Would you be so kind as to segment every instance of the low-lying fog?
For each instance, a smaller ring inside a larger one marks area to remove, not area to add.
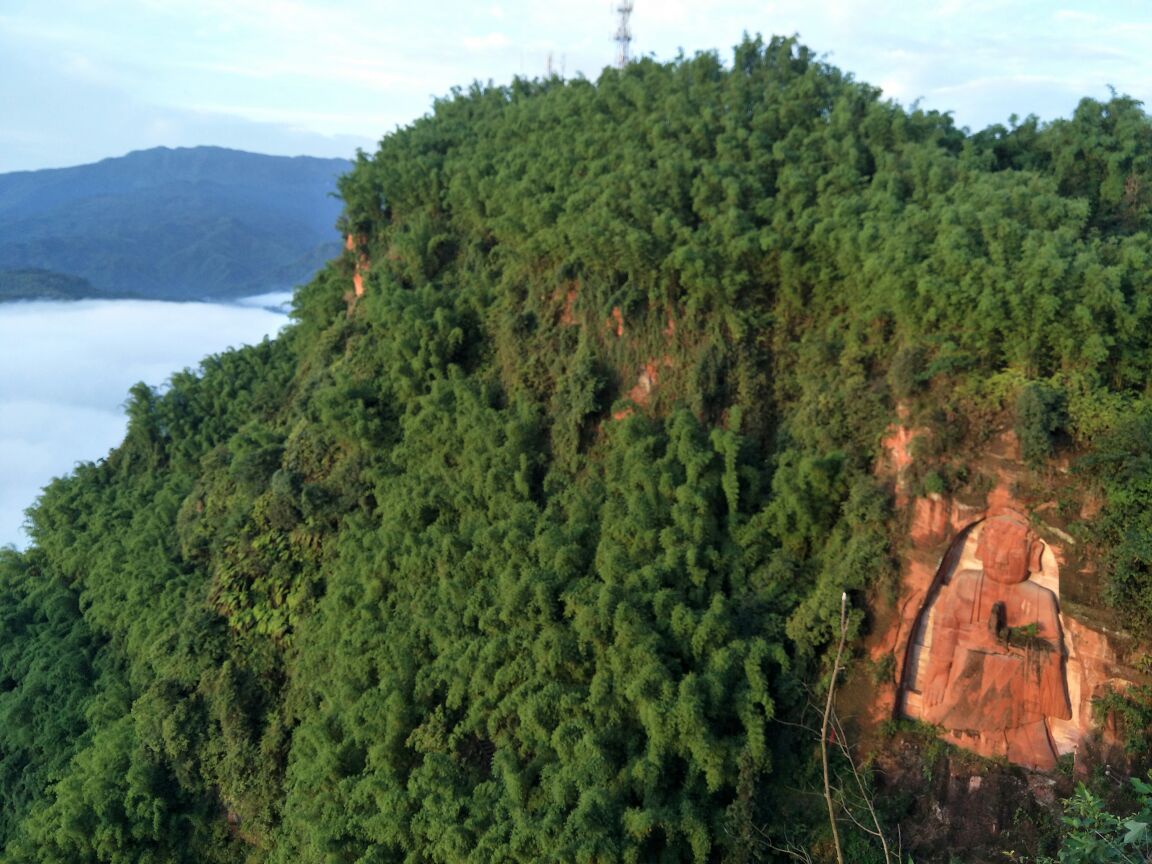
[[[234,304],[128,301],[32,302],[0,304],[0,545],[27,546],[23,513],[50,479],[70,472],[76,463],[99,459],[120,442],[127,426],[123,410],[130,386],[141,380],[152,386],[163,385],[174,371],[197,366],[203,357],[276,334],[287,321],[284,310],[291,295],[279,294],[247,299]]]

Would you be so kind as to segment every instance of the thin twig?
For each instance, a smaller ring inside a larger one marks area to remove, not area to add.
[[[840,638],[837,652],[831,675],[821,730],[821,749],[823,768],[824,792],[837,860],[838,864],[844,864],[831,789],[830,774],[827,743],[829,726],[832,710],[836,682],[847,633],[847,592],[842,592],[840,624]]]
[[[884,859],[886,863],[890,861],[890,852],[886,837],[880,825],[873,801],[865,786],[860,772],[855,760],[852,756],[843,727],[838,718],[833,714],[834,729],[842,751],[849,765],[862,800],[867,808],[875,829],[861,828],[879,839],[883,849]]]
[[[793,859],[804,862],[807,864],[813,864],[813,860],[811,854],[800,845],[790,840],[785,836],[783,841],[785,845],[781,846],[772,841],[770,834],[764,828],[760,827],[756,829],[764,839],[764,845],[767,849],[784,854]]]

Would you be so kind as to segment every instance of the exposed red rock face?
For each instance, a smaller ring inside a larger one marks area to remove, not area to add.
[[[643,408],[648,406],[653,392],[660,382],[661,368],[674,368],[675,362],[671,357],[666,355],[658,359],[654,358],[647,361],[641,368],[638,375],[636,384],[628,391],[627,398],[637,406]],[[620,419],[632,413],[630,408],[614,413],[614,419]]]
[[[366,238],[361,235],[347,234],[345,242],[345,250],[356,253],[356,262],[353,277],[354,298],[358,298],[364,295],[364,275],[370,268],[370,261],[365,250],[366,244]]]
[[[889,476],[894,479],[897,507],[902,509],[908,505],[908,470],[912,464],[912,445],[914,440],[922,434],[923,430],[893,424],[882,443],[883,457],[877,468],[878,473]]]
[[[647,405],[652,391],[658,383],[659,377],[659,370],[654,362],[648,361],[640,371],[636,385],[631,388],[627,397],[642,407]]]
[[[615,333],[618,338],[622,338],[624,334],[624,321],[621,309],[617,306],[612,309],[610,317],[606,323],[607,328]]]
[[[637,382],[628,393],[628,398],[641,407],[647,407],[652,393],[659,383],[661,367],[671,368],[674,364],[672,358],[665,356],[659,362],[655,358],[646,362],[639,372]]]
[[[579,296],[580,286],[579,281],[571,281],[553,290],[550,296],[551,303],[559,309],[556,320],[559,325],[563,327],[579,326],[581,322],[576,315],[575,305]]]
[[[1047,724],[1048,718],[1071,719],[1064,668],[1065,653],[1055,593],[1029,579],[1033,572],[1040,573],[1044,546],[1017,513],[989,517],[970,531],[976,539],[975,557],[981,566],[947,574],[926,620],[922,619],[923,639],[914,678],[921,697],[920,717],[945,729],[951,738],[985,756],[1004,756],[1018,765],[1048,771],[1056,766],[1056,752]]]
[[[924,547],[948,541],[952,537],[960,531],[963,526],[979,516],[979,513],[963,507],[953,500],[939,495],[931,495],[924,497],[917,497],[910,502],[912,513],[912,522],[910,528],[910,536],[913,543]]]
[[[561,326],[574,326],[578,323],[574,312],[575,302],[578,296],[578,289],[574,286],[570,286],[565,294],[563,310],[560,319]]]
[[[981,468],[994,475],[995,485],[982,502],[965,504],[943,495],[912,497],[906,480],[913,458],[909,445],[918,432],[905,427],[891,429],[884,442],[886,451],[876,470],[904,494],[900,505],[908,514],[908,541],[904,551],[899,601],[891,622],[871,639],[870,654],[875,661],[891,653],[900,676],[895,690],[877,694],[871,714],[877,718],[889,712],[939,725],[946,740],[982,755],[1002,757],[1015,764],[1036,770],[1053,769],[1059,754],[1076,754],[1102,734],[1093,717],[1092,702],[1109,689],[1123,690],[1133,682],[1131,671],[1119,661],[1113,635],[1072,616],[1060,606],[1061,569],[1067,561],[1061,544],[1073,539],[1042,521],[1049,505],[1029,506],[1016,495],[1022,471],[1014,438],[1009,434],[997,439]]]

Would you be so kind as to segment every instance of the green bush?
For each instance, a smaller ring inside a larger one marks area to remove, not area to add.
[[[1034,466],[1038,466],[1052,454],[1056,438],[1067,427],[1066,400],[1063,392],[1043,382],[1029,382],[1021,392],[1016,402],[1015,419],[1015,431],[1020,444],[1021,454],[1025,461]]]

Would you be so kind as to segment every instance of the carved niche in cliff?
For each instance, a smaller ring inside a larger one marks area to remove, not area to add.
[[[901,708],[904,714],[941,726],[950,740],[982,755],[1006,757],[1011,762],[1035,769],[1051,769],[1057,761],[1050,722],[1071,717],[1066,678],[1066,655],[1058,608],[1058,581],[1041,566],[1047,548],[1020,515],[1007,510],[965,528],[950,547],[916,620],[905,662]]]

